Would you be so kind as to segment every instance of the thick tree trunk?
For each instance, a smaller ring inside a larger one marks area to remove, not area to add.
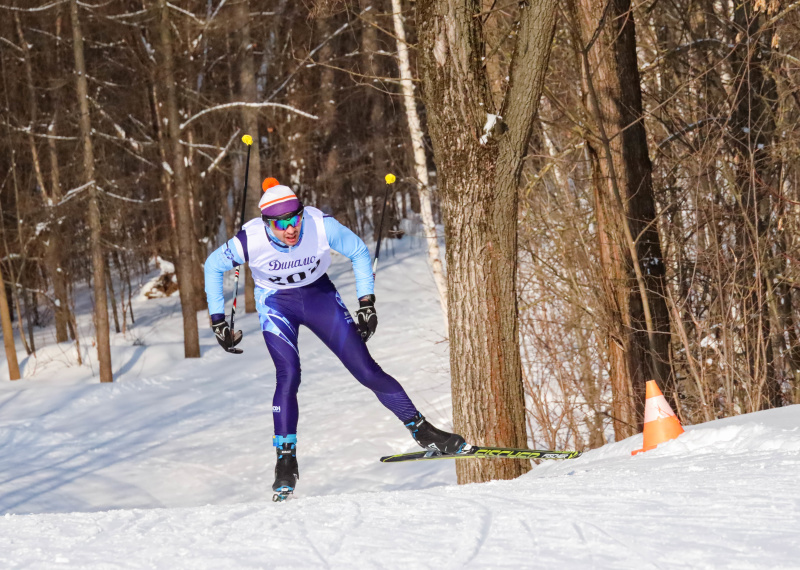
[[[553,0],[535,0],[521,6],[516,47],[509,71],[510,80],[502,108],[496,113],[483,64],[484,44],[477,15],[481,10],[480,0],[423,0],[416,2],[420,44],[420,70],[439,180],[446,229],[450,347],[455,429],[469,441],[486,445],[525,446],[527,441],[518,330],[516,287],[517,247],[517,190],[522,164],[535,119],[554,32],[557,3]],[[529,463],[508,460],[489,462],[466,462],[456,465],[459,483],[515,478],[530,469]]]
[[[178,247],[178,261],[176,265],[179,283],[179,291],[182,308],[184,335],[184,349],[186,358],[200,357],[200,353],[194,284],[192,277],[193,273],[194,249],[193,238],[194,234],[189,202],[190,194],[187,183],[184,158],[184,150],[180,140],[180,122],[178,109],[177,90],[174,67],[173,50],[168,8],[166,0],[159,0],[160,17],[159,21],[163,80],[166,84],[167,130],[167,137],[172,156],[172,170],[175,192],[175,206],[177,221]]]
[[[253,45],[250,34],[249,0],[242,0],[236,6],[236,27],[240,32],[239,77],[241,94],[239,100],[253,103],[257,102],[257,92]],[[258,110],[244,107],[241,112],[242,122],[245,133],[252,136],[253,142],[250,154],[249,175],[245,216],[245,221],[259,215],[258,204],[262,194],[258,120]],[[251,313],[256,312],[256,304],[254,294],[254,283],[248,263],[245,272],[245,313]],[[242,220],[237,220],[237,225]]]
[[[424,234],[427,242],[428,262],[434,277],[445,321],[445,328],[448,329],[447,284],[440,256],[438,237],[433,217],[432,204],[427,162],[423,139],[424,135],[417,110],[407,42],[402,15],[402,0],[392,0],[393,19],[398,51],[398,60],[403,98],[413,151],[417,190]]]
[[[645,385],[648,380],[656,379],[669,399],[675,392],[669,366],[670,323],[664,288],[665,271],[657,226],[652,184],[652,167],[647,151],[647,142],[643,119],[641,91],[636,52],[636,33],[629,0],[577,0],[572,23],[578,33],[579,50],[589,50],[582,55],[584,66],[584,90],[597,139],[589,141],[599,169],[596,191],[598,215],[605,222],[597,228],[601,235],[601,257],[610,286],[608,304],[614,319],[622,319],[622,330],[609,332],[613,343],[621,342],[621,347],[610,346],[612,356],[612,386],[623,391],[614,394],[615,433],[618,440],[639,431],[643,420]],[[624,352],[626,362],[613,365],[618,347]],[[618,329],[617,323],[609,323],[610,329]],[[635,409],[635,421],[630,415],[631,408]],[[632,405],[624,400],[633,396]],[[613,377],[627,373],[628,378]]]
[[[110,348],[110,337],[105,276],[105,258],[102,247],[101,238],[102,231],[97,187],[95,183],[94,160],[94,153],[91,135],[91,124],[88,103],[88,88],[84,55],[83,38],[80,25],[77,0],[70,0],[76,79],[76,89],[80,114],[80,128],[83,145],[83,167],[84,183],[88,185],[88,214],[91,236],[91,246],[93,271],[94,313],[100,382],[113,382]]]
[[[611,199],[607,191],[607,182],[602,173],[601,163],[596,150],[588,143],[586,147],[592,172],[593,187],[598,228],[598,242],[602,273],[602,288],[606,322],[604,339],[609,361],[609,372],[612,395],[612,423],[616,440],[618,441],[637,433],[637,412],[636,403],[627,353],[630,349],[630,318],[628,274],[625,262],[625,250],[615,237],[622,233],[619,227],[621,221],[616,208],[610,203]]]

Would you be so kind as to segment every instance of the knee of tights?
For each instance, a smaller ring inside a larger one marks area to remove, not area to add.
[[[300,383],[301,383],[299,375],[286,375],[284,376],[279,374],[276,379],[276,392],[291,394],[297,393]]]

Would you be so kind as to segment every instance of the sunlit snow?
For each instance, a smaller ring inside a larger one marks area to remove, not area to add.
[[[177,296],[148,300],[134,292],[135,325],[113,338],[114,385],[97,384],[88,297],[78,298],[84,366],[76,365],[74,344],[52,345],[52,329],[37,330],[38,357],[28,357],[18,345],[24,380],[9,382],[4,359],[0,369],[0,568],[410,568],[797,568],[800,557],[800,405],[691,426],[678,439],[633,458],[629,452],[642,446],[641,435],[602,447],[574,460],[544,462],[521,479],[457,487],[453,461],[380,464],[380,455],[415,449],[404,427],[358,384],[308,330],[300,334],[303,375],[298,453],[301,477],[295,497],[281,505],[270,501],[273,465],[271,402],[275,374],[253,315],[239,315],[236,324],[244,329],[243,356],[225,354],[216,344],[204,314],[200,314],[202,359],[183,360],[181,313]],[[380,326],[369,347],[380,364],[405,385],[413,400],[436,424],[450,428],[448,353],[435,288],[427,267],[422,240],[408,237],[385,244],[376,289]],[[329,272],[352,307],[356,296],[348,264],[339,257]],[[158,275],[142,276],[142,284]]]

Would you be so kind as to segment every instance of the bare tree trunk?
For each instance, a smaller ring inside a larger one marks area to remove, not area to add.
[[[170,235],[169,243],[172,259],[177,262],[180,256],[179,249],[179,242],[173,182],[173,177],[170,172],[169,161],[167,136],[164,132],[163,125],[164,115],[159,111],[162,104],[159,98],[160,92],[154,79],[149,90],[153,126],[158,143],[159,155],[161,162],[160,177],[167,203],[169,218],[169,226],[168,231]]]
[[[319,83],[315,106],[319,117],[318,126],[314,134],[314,143],[317,156],[312,166],[315,177],[315,189],[331,202],[333,214],[345,220],[345,225],[353,227],[357,225],[349,184],[342,184],[338,171],[340,166],[340,153],[338,141],[339,135],[337,121],[339,116],[337,107],[338,87],[338,75],[329,66],[323,66],[319,72]],[[319,18],[316,23],[317,38],[328,38],[335,29],[335,16]],[[326,41],[319,51],[319,61],[328,62],[333,58],[338,37]],[[375,239],[378,239],[377,232],[377,224],[375,224]]]
[[[100,380],[102,382],[113,382],[110,346],[110,338],[105,277],[105,257],[102,250],[101,237],[102,232],[97,187],[95,181],[93,144],[91,137],[91,124],[88,103],[88,89],[84,56],[83,38],[80,26],[77,0],[70,1],[76,76],[76,87],[80,116],[80,127],[83,144],[83,169],[84,181],[88,186],[88,215],[91,234],[91,243],[93,274],[93,289],[95,301],[94,313]]]
[[[34,328],[37,319],[33,317],[37,309],[35,294],[30,294],[24,287],[21,291],[23,297],[23,301],[25,309],[25,313],[28,327],[28,336],[31,353],[35,358],[36,354],[36,347],[34,333],[35,333]]]
[[[34,76],[31,61],[30,47],[24,36],[18,12],[14,12],[14,18],[18,35],[24,56],[24,60],[28,93],[28,101],[30,108],[30,121],[27,135],[29,146],[31,153],[31,158],[37,183],[44,196],[47,197],[47,189],[44,182],[39,155],[34,136],[35,128],[38,116],[38,108],[37,101],[38,95],[34,83]]]
[[[522,163],[528,147],[546,72],[555,25],[557,3],[553,0],[534,0],[521,6],[516,45],[509,73],[509,85],[500,112],[495,111],[483,62],[484,44],[480,24],[480,0],[417,0],[417,10],[420,44],[420,72],[428,114],[428,124],[438,171],[446,228],[450,354],[455,428],[468,440],[487,445],[524,446],[527,442],[517,312],[517,192]],[[514,478],[528,471],[530,463],[508,460],[456,465],[459,483]]]
[[[9,270],[10,278],[12,285],[11,291],[12,295],[12,299],[18,316],[17,325],[22,343],[27,355],[32,353],[26,337],[25,330],[23,323],[23,313],[19,298],[21,286],[18,274],[14,271],[13,265],[9,265]],[[21,211],[21,203],[17,178],[17,166],[15,153],[12,151],[11,162],[11,174],[14,189],[16,209],[17,234],[20,242],[24,242],[23,231],[23,215]],[[5,232],[4,231],[3,238],[7,258],[10,252]],[[24,256],[20,268],[20,272],[24,270],[27,260]]]
[[[433,217],[427,162],[424,146],[422,127],[417,110],[404,23],[402,17],[402,0],[392,0],[393,18],[398,50],[398,65],[400,73],[403,98],[413,151],[417,190],[419,197],[424,234],[427,242],[428,262],[431,268],[437,288],[447,331],[448,327],[447,285],[441,260],[437,233]]]
[[[97,334],[97,359],[100,370],[100,382],[112,382],[111,365],[111,349],[109,341],[108,301],[106,297],[105,262],[101,240],[102,229],[100,219],[100,208],[94,171],[94,148],[92,144],[92,127],[89,115],[89,91],[86,79],[86,65],[83,53],[83,37],[78,16],[78,0],[69,0],[72,20],[72,32],[78,100],[80,115],[81,138],[83,142],[83,175],[85,183],[89,186],[89,226],[91,231],[94,304],[94,323]]]
[[[117,251],[113,251],[109,259],[109,268],[112,262],[112,260],[120,278],[120,309],[122,320],[121,327],[121,331],[124,335],[127,330],[127,308],[125,298],[125,277],[121,265]]]
[[[83,362],[80,343],[79,335],[79,331],[75,317],[74,310],[74,305],[69,312],[70,320],[68,324],[71,335],[75,342],[77,364],[81,366]]]
[[[122,315],[123,319],[122,332],[126,332],[126,324],[127,320],[126,313],[130,313],[131,321],[133,325],[135,323],[132,306],[132,290],[131,279],[127,264],[122,262],[118,253],[114,251],[113,257],[118,273],[123,280],[121,292],[122,308]],[[127,284],[128,290],[127,299],[128,299],[126,304],[124,300],[125,294],[125,284]]]
[[[734,11],[734,30],[737,40],[732,55],[733,72],[736,79],[734,86],[734,101],[729,128],[736,158],[735,177],[741,220],[737,241],[741,269],[736,282],[742,293],[746,333],[745,340],[752,354],[749,373],[755,384],[754,394],[751,398],[751,411],[780,406],[782,402],[780,372],[776,375],[768,298],[773,296],[772,283],[778,281],[771,267],[775,244],[769,235],[772,218],[770,187],[776,185],[776,170],[768,149],[772,147],[775,124],[769,102],[778,100],[773,80],[762,70],[764,53],[769,53],[768,31],[762,30],[760,12],[749,3],[736,3]]]
[[[121,331],[115,295],[115,291],[113,285],[113,279],[110,268],[110,260],[107,260],[106,267],[106,275],[108,287],[109,300],[111,301],[112,313],[115,326],[115,332],[120,333]]]
[[[69,301],[67,293],[66,276],[62,262],[62,249],[60,245],[61,227],[57,220],[56,212],[51,209],[50,218],[49,238],[46,248],[47,267],[51,276],[56,304],[55,312],[56,340],[60,343],[69,340],[68,332],[69,312]],[[57,112],[55,112],[48,128],[48,144],[50,164],[51,184],[51,195],[54,203],[58,202],[61,198],[60,177],[55,135]]]
[[[240,34],[239,57],[239,77],[241,94],[240,100],[253,103],[257,102],[257,90],[255,78],[254,47],[250,34],[250,27],[249,0],[243,0],[236,4],[235,21]],[[245,221],[259,215],[258,204],[262,193],[261,182],[260,149],[260,141],[258,125],[258,109],[243,107],[241,113],[244,132],[252,136],[253,142],[250,154],[249,176],[247,194],[247,202],[245,210]],[[254,283],[248,263],[245,272],[245,313],[256,313],[256,305],[254,293]],[[241,223],[239,219],[234,223]]]
[[[615,395],[615,432],[618,439],[631,435],[639,430],[643,421],[645,386],[647,380],[657,379],[669,399],[674,393],[669,366],[669,313],[664,292],[665,268],[656,224],[652,182],[652,167],[647,151],[636,50],[635,26],[629,0],[579,0],[574,8],[573,22],[584,68],[584,88],[597,139],[589,142],[597,158],[598,209],[605,208],[606,233],[610,231],[608,247],[614,250],[600,256],[606,263],[619,265],[607,272],[612,289],[608,291],[623,320],[622,346],[627,362],[625,367],[621,365],[611,374],[624,374],[626,367],[629,378],[612,378],[612,386],[632,389]],[[635,421],[628,415],[632,406],[635,411]],[[623,403],[623,399],[633,396],[632,404]]]
[[[629,345],[630,318],[628,276],[624,262],[625,254],[621,244],[613,237],[621,235],[619,214],[611,204],[606,191],[607,184],[601,171],[601,162],[594,148],[587,144],[586,149],[592,171],[592,175],[598,231],[599,256],[601,261],[602,286],[605,319],[604,328],[606,348],[609,358],[609,372],[612,396],[612,422],[616,440],[618,441],[637,433],[637,413],[631,373],[626,355]]]
[[[182,308],[184,335],[184,350],[186,358],[200,357],[200,351],[193,275],[194,253],[194,234],[189,202],[191,198],[187,183],[183,147],[180,141],[180,121],[178,107],[176,79],[174,69],[173,48],[169,17],[169,9],[166,0],[159,0],[160,17],[159,24],[163,78],[166,84],[166,100],[168,127],[168,139],[172,155],[172,167],[175,192],[175,207],[177,216],[178,256],[176,267],[178,273],[180,297]]]
[[[371,146],[370,158],[372,175],[370,180],[381,181],[388,170],[389,160],[384,132],[387,119],[384,94],[374,89],[367,89],[365,104],[369,109],[368,138],[363,142]],[[380,23],[378,17],[385,9],[381,0],[358,0],[364,25],[361,36],[362,51],[361,55],[365,75],[370,78],[380,78],[386,75],[380,52],[378,33]],[[379,227],[382,216],[383,200],[377,198],[380,194],[376,193],[371,195],[372,203],[371,215],[373,239],[379,240]],[[390,213],[392,209],[390,201],[387,205],[387,218],[385,225],[392,227],[393,218]],[[367,216],[362,214],[358,225],[362,225]],[[391,234],[384,226],[383,235]]]
[[[23,324],[23,312],[20,300],[20,289],[18,281],[12,272],[11,278],[13,283],[12,286],[12,298],[17,314],[17,326],[22,343],[27,355],[31,355],[32,351],[26,337],[26,332],[25,327]]]
[[[13,329],[6,290],[5,282],[3,277],[2,268],[0,266],[0,321],[2,324],[2,330],[4,341],[5,351],[8,367],[10,380],[16,380],[20,379],[20,374],[15,345]]]

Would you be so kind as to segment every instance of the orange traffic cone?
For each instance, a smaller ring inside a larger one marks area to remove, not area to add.
[[[663,395],[656,382],[652,380],[646,383],[646,397],[643,433],[643,448],[632,452],[631,455],[650,450],[662,443],[677,438],[684,431],[678,419]]]

